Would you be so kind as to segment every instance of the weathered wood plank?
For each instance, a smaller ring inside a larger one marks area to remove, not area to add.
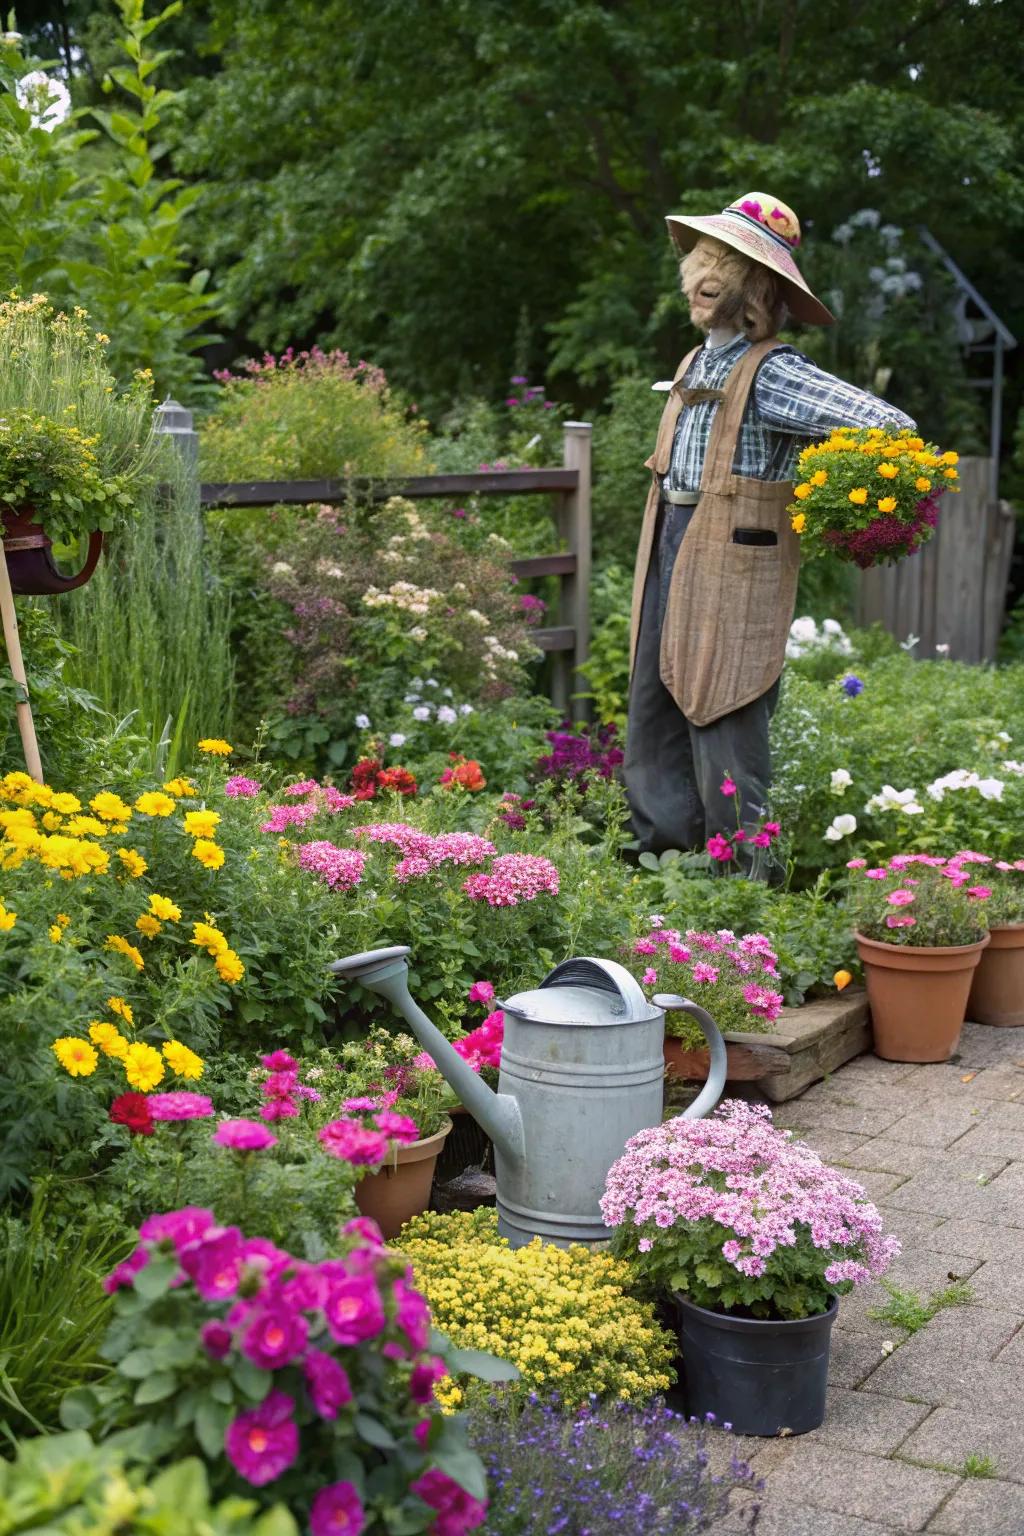
[[[350,480],[320,479],[289,481],[204,482],[200,486],[200,501],[203,506],[257,507],[278,505],[343,504],[351,496],[381,499],[396,495],[414,499],[434,499],[466,495],[513,495],[555,492],[567,494],[577,491],[579,476],[577,469],[557,468],[532,469],[414,477],[404,481],[376,482],[365,477],[354,477]]]
[[[509,562],[509,567],[516,576],[522,578],[539,577],[553,575],[575,574],[577,570],[577,556],[572,552],[558,554],[523,558]]]
[[[575,646],[575,629],[571,626],[563,626],[537,630],[532,632],[531,639],[543,652],[557,652],[572,651]]]

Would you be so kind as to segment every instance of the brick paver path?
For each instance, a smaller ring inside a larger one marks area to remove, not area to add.
[[[957,1058],[949,1064],[918,1066],[890,1063],[865,1054],[775,1112],[776,1124],[792,1128],[828,1161],[849,1170],[877,1203],[904,1247],[888,1278],[925,1299],[960,1278],[970,1286],[974,1300],[939,1312],[912,1336],[868,1315],[888,1299],[879,1285],[843,1299],[833,1336],[828,1412],[822,1429],[804,1436],[771,1440],[741,1439],[738,1447],[767,1481],[757,1536],[879,1536],[883,1533],[925,1531],[943,1536],[1024,1536],[1024,1030],[967,1025]],[[967,1458],[990,1458],[992,1476],[964,1476]],[[721,1535],[737,1528],[729,1519]]]

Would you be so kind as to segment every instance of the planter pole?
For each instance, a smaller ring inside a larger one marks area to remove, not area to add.
[[[17,689],[16,714],[27,770],[31,777],[40,783],[44,782],[40,754],[36,735],[19,635],[15,606],[6,557],[0,541],[0,613],[10,669]]]

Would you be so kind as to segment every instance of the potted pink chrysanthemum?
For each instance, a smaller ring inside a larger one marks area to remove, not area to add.
[[[823,1421],[830,1337],[841,1295],[882,1275],[900,1248],[896,1238],[883,1236],[881,1217],[859,1184],[826,1166],[809,1147],[773,1126],[768,1108],[726,1100],[709,1119],[674,1119],[633,1136],[609,1173],[601,1207],[606,1225],[613,1230],[612,1249],[655,1287],[673,1298],[677,1308],[687,1412],[729,1422],[737,1432],[761,1435],[808,1432]]]

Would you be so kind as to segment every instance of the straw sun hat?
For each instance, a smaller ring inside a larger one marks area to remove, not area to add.
[[[825,325],[834,323],[834,315],[811,293],[791,254],[800,243],[800,226],[796,215],[786,204],[765,193],[752,192],[730,204],[721,214],[702,216],[669,215],[666,221],[674,243],[683,255],[693,249],[701,235],[711,236],[772,270],[782,280],[787,307],[794,318],[808,323]]]

